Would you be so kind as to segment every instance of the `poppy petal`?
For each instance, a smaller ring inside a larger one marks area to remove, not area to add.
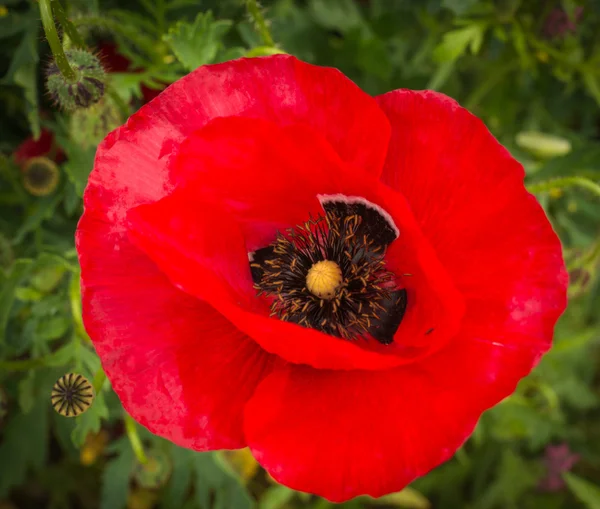
[[[151,258],[169,278],[175,286],[198,298],[207,300],[242,331],[250,335],[266,350],[279,355],[288,361],[335,369],[383,369],[397,364],[399,359],[383,354],[364,350],[356,344],[268,316],[268,306],[262,299],[258,299],[253,288],[246,248],[234,249],[243,240],[234,222],[230,223],[231,228],[224,230],[221,225],[231,217],[224,213],[208,216],[198,204],[198,194],[190,185],[153,204],[140,206],[131,210],[129,216],[131,240]],[[222,268],[228,274],[217,277]]]
[[[157,202],[132,209],[129,213],[130,238],[157,263],[177,287],[209,302],[268,351],[279,355],[288,361],[332,369],[380,369],[412,361],[437,350],[457,332],[463,312],[462,299],[420,232],[402,195],[382,187],[374,177],[343,163],[326,141],[308,127],[295,125],[282,128],[268,121],[232,118],[214,120],[185,141],[173,167],[178,176],[177,187],[172,195]],[[312,214],[323,212],[317,196],[338,194],[357,195],[388,210],[400,230],[399,247],[403,254],[395,259],[398,268],[410,273],[406,283],[409,293],[409,303],[406,315],[396,334],[394,347],[386,347],[374,341],[351,343],[269,317],[269,310],[262,299],[257,299],[253,286],[247,254],[275,236],[277,229],[270,223],[303,222]]]
[[[511,393],[519,379],[527,374],[539,355],[535,350],[512,350],[490,342],[461,338],[447,348],[419,363],[383,371],[330,371],[290,365],[275,371],[260,384],[245,410],[245,433],[253,455],[277,481],[294,489],[319,495],[335,502],[342,502],[359,495],[379,496],[400,490],[413,480],[450,458],[472,432],[481,413]]]
[[[428,238],[438,257],[466,301],[465,326],[484,328],[492,321],[503,324],[495,340],[519,345],[525,342],[545,351],[549,348],[555,323],[566,306],[567,275],[562,257],[560,242],[539,204],[523,185],[524,169],[496,140],[481,121],[448,97],[431,91],[419,92],[398,90],[376,98],[392,124],[392,139],[382,178],[384,182],[405,196],[424,235]]]
[[[87,214],[79,225],[78,244],[87,246],[81,254],[84,323],[114,389],[128,412],[151,431],[182,446],[198,450],[245,447],[242,430],[242,410],[257,384],[270,370],[274,359],[207,304],[176,289],[145,255],[120,237],[122,233],[111,231],[111,224],[95,221]]]

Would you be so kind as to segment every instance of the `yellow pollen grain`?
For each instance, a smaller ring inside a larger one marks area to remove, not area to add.
[[[341,270],[338,264],[329,260],[324,260],[316,263],[310,268],[306,277],[306,286],[311,293],[319,298],[329,300],[334,298],[337,291],[343,282],[343,278]]]

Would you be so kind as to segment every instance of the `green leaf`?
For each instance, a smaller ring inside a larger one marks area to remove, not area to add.
[[[250,509],[253,505],[252,500],[244,488],[238,480],[218,466],[211,453],[194,453],[193,464],[195,472],[195,488],[196,500],[200,507],[209,507],[211,496],[214,497],[214,502],[213,509]]]
[[[473,54],[477,54],[480,50],[487,25],[483,23],[474,23],[467,26],[447,32],[443,37],[442,42],[434,49],[433,56],[439,62],[447,62],[456,60],[465,53],[468,47]]]
[[[15,244],[20,244],[25,239],[26,235],[40,227],[43,221],[53,216],[56,208],[63,197],[59,194],[45,197],[36,201],[34,205],[29,212],[29,214],[21,224],[15,235],[13,240]]]
[[[29,413],[33,409],[35,402],[35,371],[31,370],[23,379],[21,379],[18,385],[19,403],[20,408],[23,413]]]
[[[376,505],[385,505],[411,509],[429,509],[431,505],[428,499],[418,491],[410,487],[408,487],[399,492],[394,493],[375,499],[369,497],[369,503]]]
[[[600,509],[600,487],[571,473],[567,472],[562,475],[572,493],[589,509]]]
[[[90,173],[93,167],[94,159],[96,150],[96,146],[84,147],[69,139],[65,139],[61,137],[57,137],[67,156],[67,161],[63,167],[68,176],[70,181],[74,184],[77,194],[81,197],[85,188]]]
[[[316,21],[322,26],[326,28],[338,30],[343,33],[347,32],[358,27],[364,26],[364,21],[356,2],[352,0],[311,0],[309,4],[309,10]]]
[[[108,418],[108,408],[105,401],[104,394],[101,392],[96,395],[95,400],[89,409],[84,413],[76,418],[76,425],[72,433],[72,439],[75,445],[81,446],[89,433],[96,433],[101,429],[102,420]]]
[[[33,267],[33,260],[21,259],[14,262],[9,273],[5,274],[0,271],[0,340],[4,340],[6,327],[15,295],[15,290],[29,274]]]
[[[0,444],[0,457],[4,460],[0,462],[0,498],[5,498],[12,487],[21,484],[26,478],[30,468],[40,469],[45,463],[47,458],[48,428],[48,405],[41,403],[34,405],[31,412],[26,414],[18,413],[8,421],[4,429],[3,438]]]
[[[192,472],[191,463],[193,452],[176,446],[171,447],[171,457],[173,468],[170,480],[165,490],[165,496],[163,497],[162,506],[163,509],[180,509],[184,502],[190,489],[192,480]]]
[[[37,23],[29,23],[26,31],[18,47],[14,52],[9,69],[6,74],[2,79],[2,82],[7,84],[14,83],[23,89],[26,107],[26,111],[32,133],[35,138],[39,137],[41,131],[39,113],[37,82],[37,68],[39,60],[38,49],[38,39],[39,27]]]
[[[130,478],[135,464],[134,454],[126,439],[122,439],[115,445],[119,455],[107,463],[102,476],[102,485],[100,499],[100,509],[125,509],[127,502],[127,498],[129,491]]]
[[[270,488],[262,495],[257,509],[279,509],[284,506],[293,499],[296,494],[296,492],[282,485],[278,485]]]
[[[442,6],[452,11],[456,16],[461,16],[468,12],[474,5],[476,5],[478,0],[442,0]]]
[[[204,64],[213,63],[219,51],[223,48],[222,39],[232,26],[232,22],[228,20],[214,20],[211,10],[204,13],[199,13],[193,23],[179,22],[162,38],[169,46],[177,58],[187,70],[191,71]]]

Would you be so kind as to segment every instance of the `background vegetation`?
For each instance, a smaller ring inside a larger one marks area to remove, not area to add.
[[[200,65],[248,55],[265,55],[284,50],[312,63],[338,67],[372,95],[396,88],[437,89],[449,94],[478,115],[527,168],[529,189],[536,192],[564,243],[571,279],[569,308],[557,327],[554,348],[514,394],[484,415],[473,437],[452,459],[404,491],[381,500],[360,499],[344,504],[345,508],[388,507],[459,509],[598,509],[600,505],[600,381],[598,374],[600,331],[600,285],[597,277],[600,255],[600,2],[596,0],[276,0],[259,7],[251,0],[60,0],[72,26],[54,9],[66,32],[77,30],[82,39],[62,37],[66,48],[82,43],[100,54],[108,72],[104,97],[90,108],[61,112],[45,94],[44,70],[52,60],[40,21],[38,0],[0,0],[0,377],[0,508],[162,509],[257,508],[328,508],[329,502],[273,484],[246,451],[215,454],[189,452],[151,435],[127,416],[109,385],[82,325],[77,260],[72,238],[81,209],[81,196],[98,141],[161,88]],[[57,378],[70,371],[84,374],[99,391],[91,410],[74,419],[63,418],[50,407],[50,391]]]

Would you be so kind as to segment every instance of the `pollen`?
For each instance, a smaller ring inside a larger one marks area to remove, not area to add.
[[[336,262],[329,260],[324,260],[316,263],[309,269],[306,278],[306,285],[309,291],[314,295],[322,299],[330,300],[334,298],[343,281],[343,277],[342,272],[339,266]]]

